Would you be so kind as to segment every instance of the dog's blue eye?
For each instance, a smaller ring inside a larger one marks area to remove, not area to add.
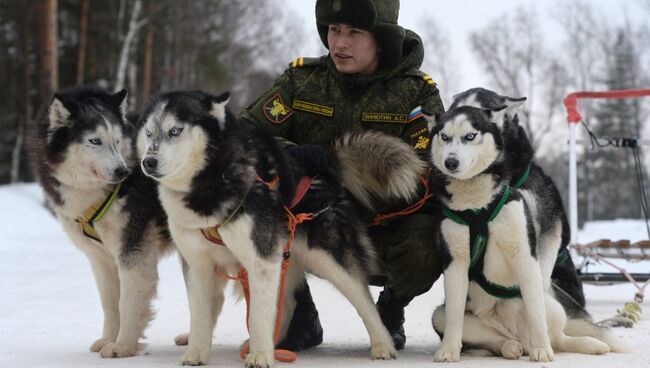
[[[101,145],[102,143],[101,139],[96,138],[94,139],[89,139],[89,142],[94,145]]]
[[[442,133],[441,132],[441,136],[440,134],[442,140],[445,142],[449,141],[450,139],[446,134]]]
[[[151,137],[151,132],[149,130],[145,129],[145,132],[147,137]]]
[[[176,136],[180,135],[183,129],[175,127],[176,128],[172,128],[169,132],[170,137]]]
[[[476,133],[469,133],[465,136],[465,140],[470,141],[471,141],[476,137]]]

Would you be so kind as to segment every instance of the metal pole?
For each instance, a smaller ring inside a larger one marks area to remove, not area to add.
[[[575,245],[578,241],[578,210],[577,187],[577,173],[576,130],[577,123],[569,123],[570,128],[569,167],[569,209],[570,223],[571,237],[570,244]]]

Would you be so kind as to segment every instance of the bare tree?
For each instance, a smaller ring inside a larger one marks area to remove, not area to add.
[[[80,0],[80,7],[79,36],[78,54],[77,67],[77,71],[76,84],[82,84],[84,80],[85,69],[86,53],[87,34],[87,30],[89,14],[89,0]]]
[[[442,29],[436,19],[429,15],[425,15],[420,20],[421,29],[425,30],[420,32],[425,50],[425,57],[422,69],[426,71],[438,84],[443,102],[447,106],[451,103],[453,94],[457,93],[461,81],[461,77],[457,68],[458,62],[451,45],[449,33]]]
[[[532,9],[518,8],[511,14],[507,14],[492,20],[484,29],[472,32],[470,38],[473,51],[479,62],[484,68],[491,81],[500,93],[517,96],[526,96],[529,101],[521,108],[520,113],[523,117],[523,124],[527,131],[533,147],[537,149],[542,135],[547,132],[548,120],[533,121],[533,109],[539,102],[535,96],[539,90],[542,79],[547,77],[544,73],[549,70],[549,59],[547,58],[536,11]]]
[[[127,32],[124,37],[117,68],[116,74],[115,91],[120,90],[124,88],[127,69],[131,48],[137,34],[142,26],[146,24],[149,18],[139,19],[139,18],[142,7],[142,0],[135,0],[131,14]]]
[[[23,160],[23,145],[27,127],[32,118],[32,106],[30,92],[31,88],[30,73],[30,43],[31,37],[30,24],[32,5],[29,3],[23,5],[25,10],[22,13],[20,24],[21,29],[20,36],[20,57],[22,61],[22,84],[21,99],[23,103],[23,115],[19,115],[15,143],[12,152],[10,179],[11,184],[19,181],[21,164]]]
[[[37,4],[38,34],[38,42],[39,86],[39,95],[44,99],[51,95],[58,87],[58,62],[57,39],[57,0],[39,0]]]
[[[151,83],[153,48],[155,22],[151,20],[148,24],[147,31],[145,38],[145,45],[142,69],[142,79],[140,92],[138,95],[138,106],[142,105],[151,92]],[[149,0],[147,5],[147,16],[152,18],[154,15],[156,5],[153,0]]]

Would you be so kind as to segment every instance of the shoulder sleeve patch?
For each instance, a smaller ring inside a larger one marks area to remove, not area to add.
[[[264,102],[263,109],[264,117],[270,122],[274,124],[281,124],[293,115],[293,110],[288,106],[284,102],[281,97],[280,93],[276,93],[269,98]]]
[[[409,123],[423,116],[422,107],[420,106],[418,106],[415,108],[408,114],[407,119],[407,123]]]

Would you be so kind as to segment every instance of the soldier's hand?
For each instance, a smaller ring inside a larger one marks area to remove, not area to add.
[[[298,145],[287,147],[287,150],[292,157],[296,160],[299,165],[301,165],[309,176],[315,176],[324,172],[330,169],[329,160],[327,156],[327,152],[321,146],[313,144],[301,144],[303,145]]]

